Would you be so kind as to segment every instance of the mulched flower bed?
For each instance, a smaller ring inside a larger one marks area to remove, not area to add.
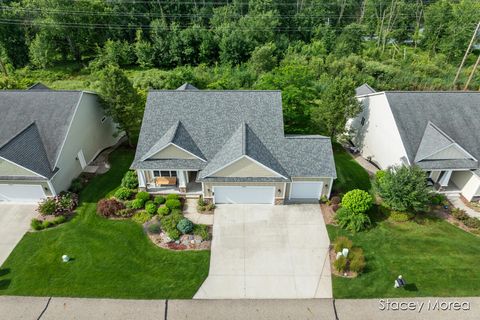
[[[179,240],[175,241],[170,239],[163,231],[158,234],[151,234],[146,231],[149,238],[153,243],[159,247],[166,249],[173,250],[210,250],[211,246],[211,240],[202,240],[201,236],[193,235],[182,235]]]
[[[467,227],[463,222],[457,219],[451,215],[449,210],[441,206],[432,206],[431,211],[430,213],[435,216],[444,220],[451,224],[456,226],[465,231],[475,235],[480,236],[480,234],[477,229]]]
[[[356,278],[358,275],[358,273],[354,272],[349,270],[343,273],[340,272],[335,269],[334,264],[336,257],[337,254],[334,249],[333,246],[330,246],[329,251],[330,264],[331,272],[332,274],[340,277],[349,278]]]

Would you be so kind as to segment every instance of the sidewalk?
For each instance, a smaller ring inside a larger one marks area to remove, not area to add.
[[[475,217],[480,219],[480,213],[472,209],[466,205],[465,204],[460,198],[459,196],[452,196],[448,195],[447,197],[448,199],[452,204],[455,207],[466,211],[467,214],[471,217]]]
[[[443,320],[451,319],[460,320],[478,319],[480,312],[480,297],[470,298],[409,298],[384,300],[376,299],[337,300],[331,299],[279,300],[138,300],[31,297],[19,297],[1,296],[0,301],[0,316],[2,320],[16,320],[20,319],[33,320],[61,320],[65,319],[88,320],[110,319],[115,320],[154,319],[177,320],[181,319],[198,320],[260,320],[264,319],[281,320],[285,319],[300,320],[364,320],[382,320],[386,319],[399,320],[418,320],[422,319]],[[453,308],[452,302],[464,303],[462,308],[466,308],[468,303],[469,310],[441,310],[445,308]],[[400,307],[410,306],[413,310],[391,310]],[[437,305],[439,310],[431,309]],[[400,301],[408,304],[399,305]]]

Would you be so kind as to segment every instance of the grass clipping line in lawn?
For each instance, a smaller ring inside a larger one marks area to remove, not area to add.
[[[96,215],[96,202],[114,191],[119,185],[122,177],[129,167],[133,158],[133,151],[129,149],[118,149],[110,155],[111,169],[106,174],[95,177],[80,194],[80,203],[77,216],[71,221],[54,229],[26,234],[0,269],[0,295],[60,296],[151,299],[171,299],[192,298],[208,274],[210,251],[173,252],[156,247],[144,233],[141,226],[130,220],[114,221],[105,219]],[[74,260],[65,264],[61,260],[63,253],[71,256]]]

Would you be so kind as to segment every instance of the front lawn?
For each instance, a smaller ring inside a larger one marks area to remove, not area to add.
[[[468,233],[438,218],[424,216],[412,221],[401,223],[392,222],[371,214],[375,224],[371,229],[353,234],[333,225],[326,225],[331,242],[338,236],[347,236],[353,241],[353,245],[362,248],[365,254],[366,266],[364,273],[353,279],[332,276],[334,298],[370,298],[393,297],[436,296],[480,296],[480,273],[478,269],[478,263],[480,256],[480,237]],[[338,179],[334,186],[336,192],[341,193],[357,188],[369,191],[372,188],[368,174],[352,157],[337,145],[334,145]],[[393,287],[394,281],[398,275],[403,275],[408,285],[403,289],[397,289]]]
[[[34,233],[27,233],[0,269],[0,295],[67,296],[86,297],[133,298],[157,299],[162,298],[191,298],[208,275],[210,251],[186,252],[173,252],[156,247],[145,235],[140,225],[130,220],[118,221],[107,220],[96,215],[96,202],[117,188],[123,175],[127,170],[133,158],[132,150],[121,149],[114,152],[110,157],[112,169],[105,174],[95,177],[80,194],[81,204],[73,221],[52,229]],[[71,256],[74,260],[65,264],[61,260],[63,253]]]

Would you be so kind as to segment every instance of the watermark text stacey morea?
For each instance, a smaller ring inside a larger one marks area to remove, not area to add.
[[[427,311],[470,311],[470,301],[463,301],[445,300],[439,299],[423,301],[399,301],[387,299],[379,299],[379,309],[382,311],[414,311],[418,312]]]

